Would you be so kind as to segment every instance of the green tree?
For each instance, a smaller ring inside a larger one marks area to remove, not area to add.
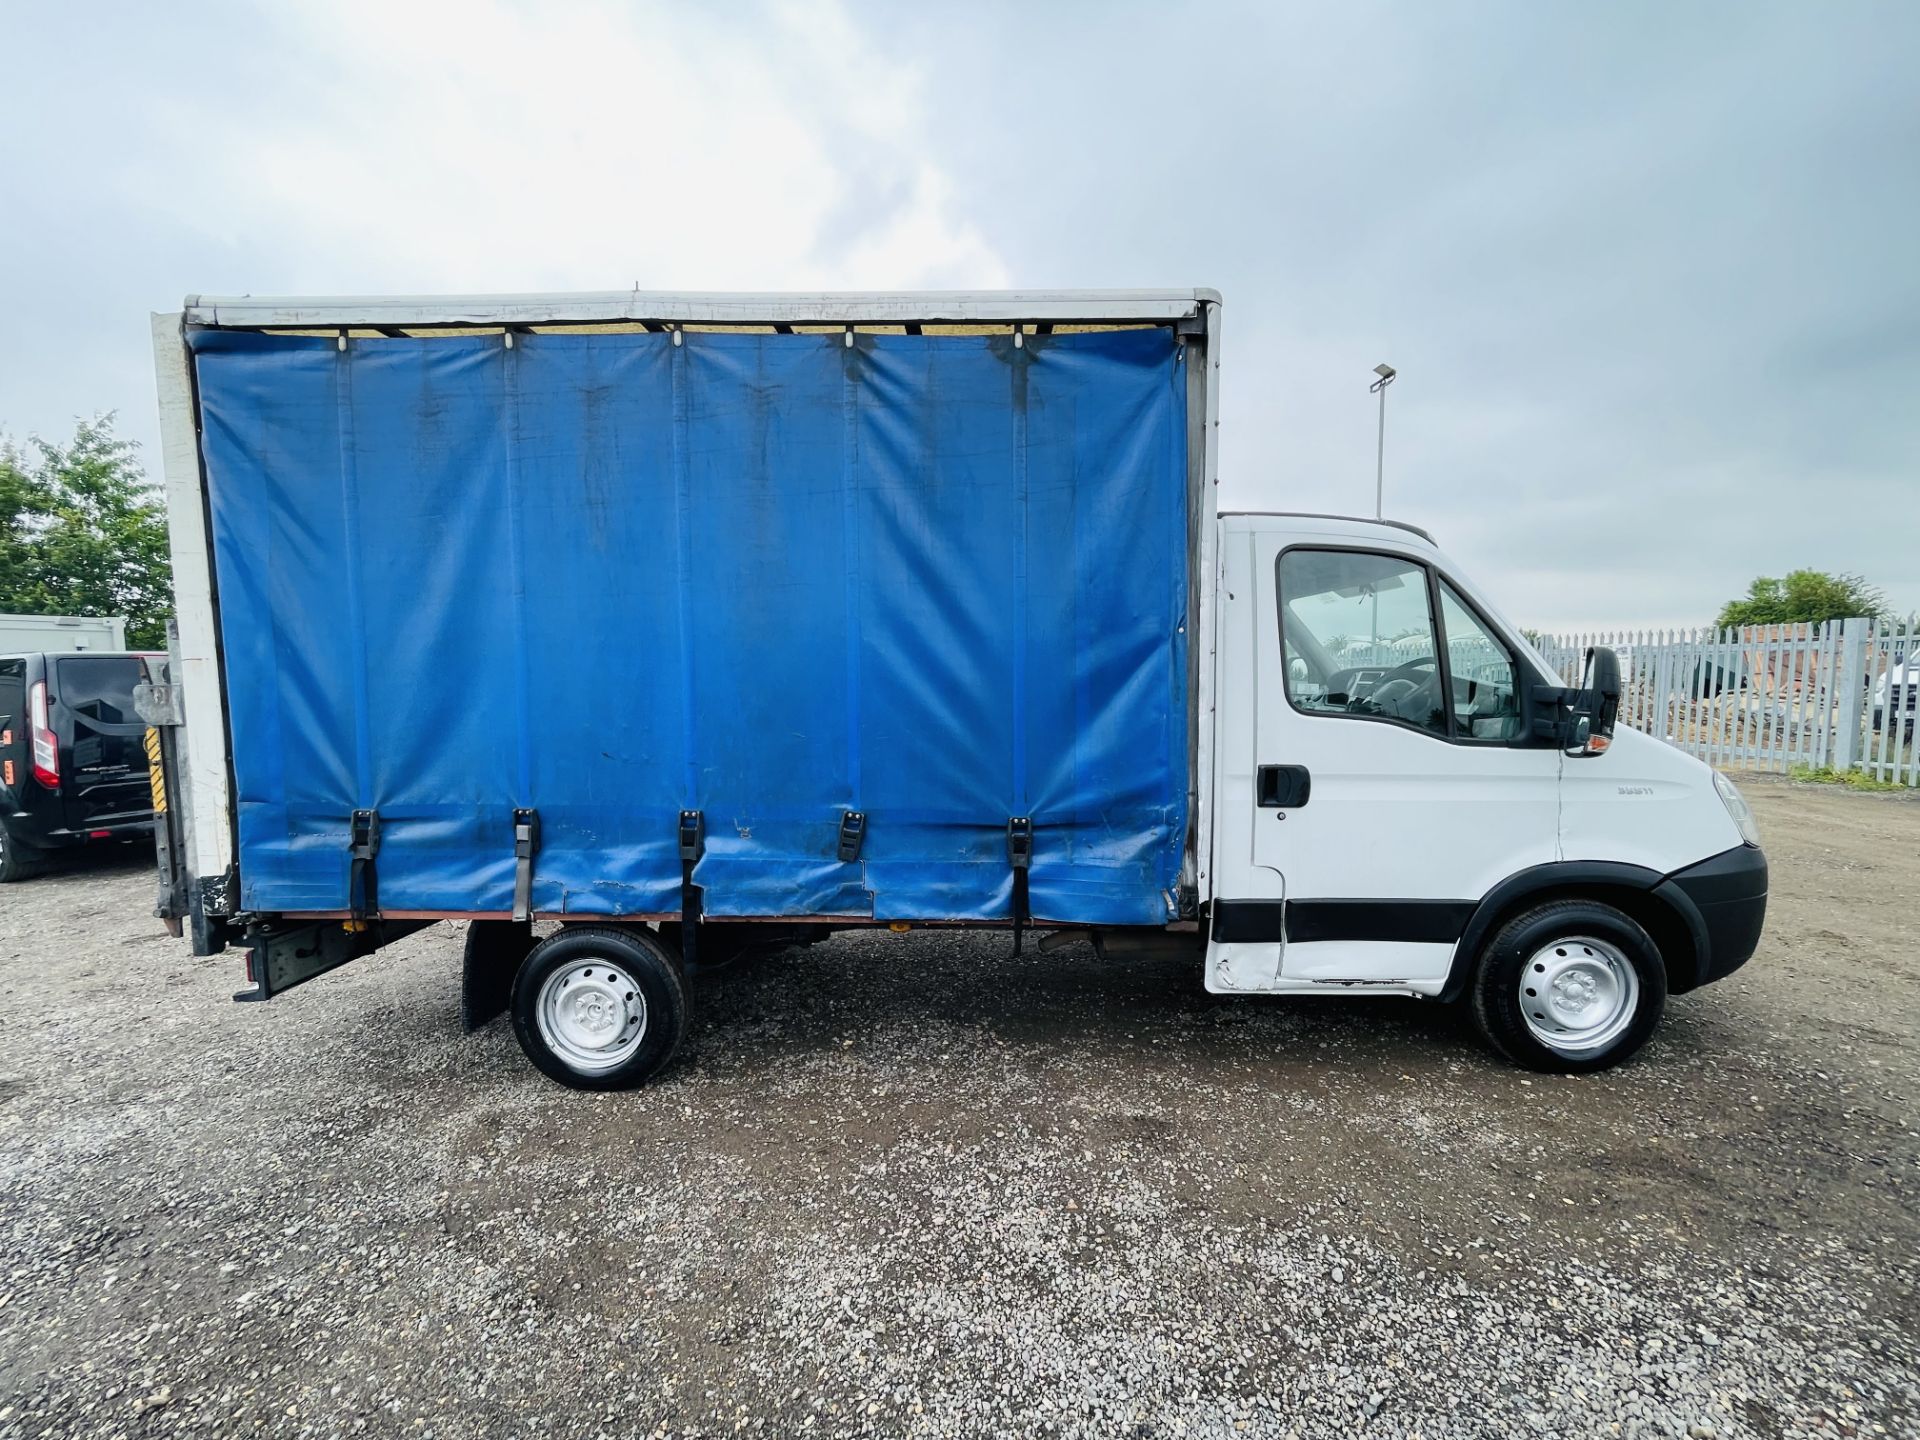
[[[1880,616],[1885,607],[1884,594],[1857,576],[1803,569],[1790,572],[1784,578],[1756,577],[1745,597],[1729,602],[1721,610],[1715,624],[1722,628],[1772,624],[1817,623],[1843,618]]]
[[[114,435],[111,413],[78,423],[72,442],[62,446],[34,436],[26,448],[0,443],[0,611],[31,614],[126,615],[129,646],[146,649],[163,647],[171,603],[171,581],[165,517],[156,487],[149,482],[137,458],[137,444]]]
[[[0,612],[23,610],[18,600],[28,592],[33,572],[31,528],[34,518],[44,513],[46,506],[40,489],[19,465],[11,447],[0,445]]]

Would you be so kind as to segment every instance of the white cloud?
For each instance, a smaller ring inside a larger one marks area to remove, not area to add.
[[[1529,622],[1700,620],[1757,574],[1807,565],[1866,573],[1904,610],[1920,604],[1904,510],[1920,460],[1910,398],[1920,374],[1920,285],[1906,256],[1920,192],[1908,179],[1920,133],[1910,73],[1920,6],[1848,13],[1748,6],[1736,22],[1674,6],[1624,22],[1610,10],[1518,6],[1494,16],[1447,7],[931,6],[849,0],[686,3],[201,0],[195,7],[15,5],[7,13],[8,78],[0,97],[0,190],[19,222],[1,227],[0,432],[65,434],[74,415],[112,408],[152,453],[154,408],[145,313],[199,292],[350,293],[624,288],[919,288],[1213,284],[1228,296],[1222,470],[1238,503],[1362,511],[1372,507],[1375,415],[1366,372],[1384,357],[1402,368],[1387,420],[1387,506],[1438,531]]]
[[[173,201],[175,219],[254,253],[277,249],[276,274],[303,289],[404,291],[595,288],[864,288],[1004,285],[1007,267],[958,209],[952,183],[934,162],[916,71],[875,53],[838,4],[713,11],[601,4],[533,9],[491,1],[395,5],[358,0],[276,6],[277,42],[281,102],[252,107],[239,128],[229,96],[210,88],[173,103],[165,123],[198,140],[191,202]]]

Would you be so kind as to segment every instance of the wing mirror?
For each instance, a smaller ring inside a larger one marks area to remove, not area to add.
[[[1622,687],[1620,663],[1614,650],[1606,647],[1591,647],[1586,653],[1582,684],[1576,688],[1538,686],[1532,691],[1533,707],[1532,731],[1536,743],[1554,745],[1573,757],[1594,757],[1608,750],[1616,723]]]

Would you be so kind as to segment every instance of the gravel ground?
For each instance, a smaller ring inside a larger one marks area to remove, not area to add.
[[[1916,1134],[1920,803],[1758,783],[1750,789],[1774,860],[1774,905],[1762,954],[1732,980],[1678,1000],[1643,1059],[1595,1079],[1532,1078],[1486,1057],[1459,1015],[1403,1000],[1217,1000],[1179,963],[1100,964],[1085,947],[1013,961],[1005,937],[865,934],[695,982],[695,1028],[670,1074],[645,1092],[599,1097],[560,1090],[525,1064],[504,1022],[468,1039],[456,1024],[459,928],[437,927],[266,1006],[234,1006],[235,959],[194,960],[155,931],[146,868],[115,861],[0,891],[0,1436],[218,1434],[443,1436],[810,1435],[1912,1435],[1920,1430],[1920,1134]]]

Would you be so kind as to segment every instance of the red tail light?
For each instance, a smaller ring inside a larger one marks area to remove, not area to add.
[[[48,699],[46,681],[35,681],[29,691],[29,722],[34,779],[47,789],[57,789],[60,784],[58,739],[49,726]]]

